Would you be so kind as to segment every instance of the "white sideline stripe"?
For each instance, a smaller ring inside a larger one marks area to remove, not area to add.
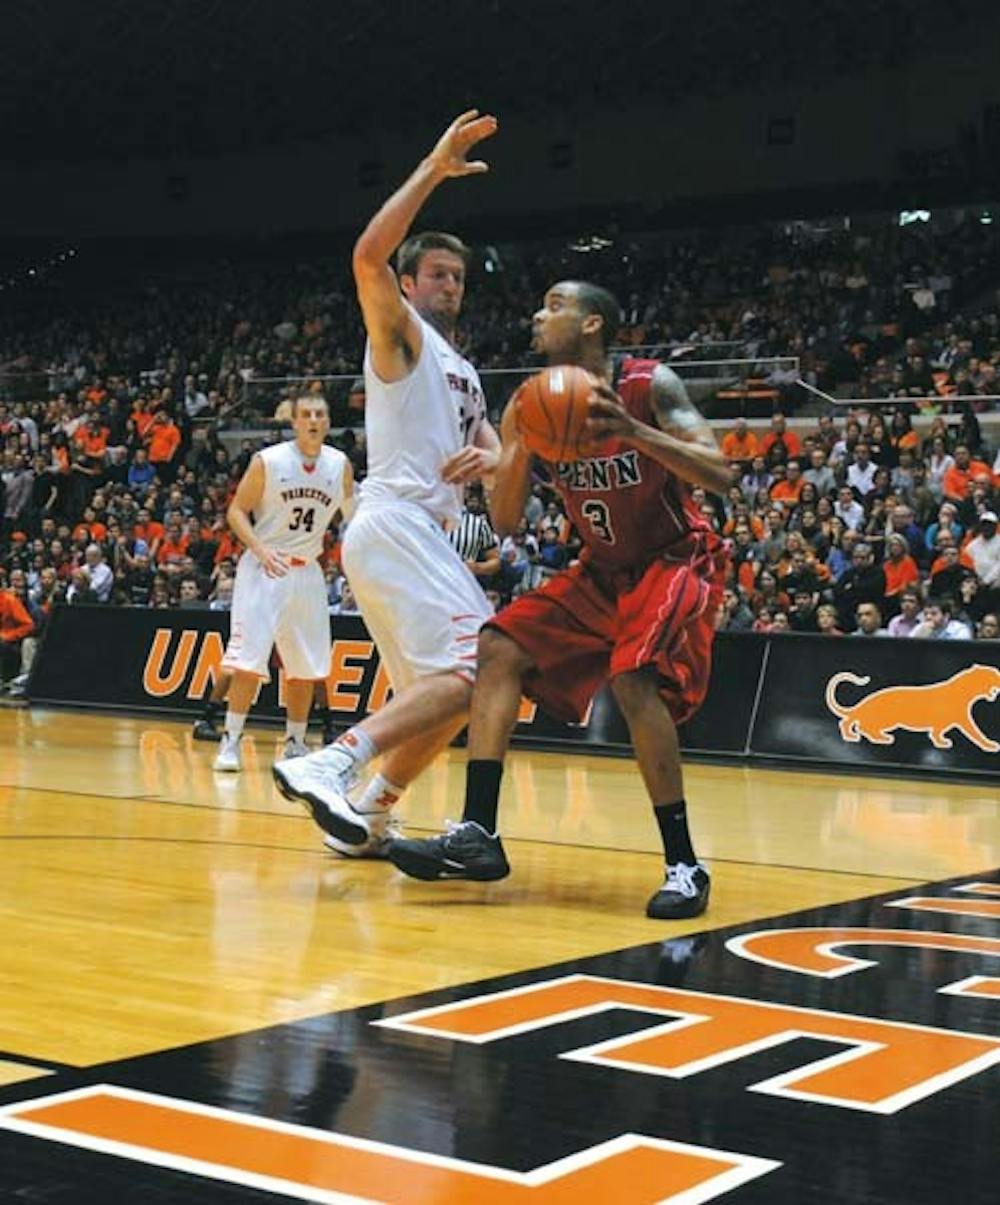
[[[937,913],[954,917],[998,919],[995,903],[993,909],[980,911],[975,909],[975,903],[980,902],[986,907],[990,901],[950,901],[948,897],[911,896],[905,898],[886,902],[886,907],[904,908],[919,912]],[[947,902],[962,903],[961,912],[945,907],[935,906]]]

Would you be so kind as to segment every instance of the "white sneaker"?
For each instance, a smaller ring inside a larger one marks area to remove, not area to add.
[[[240,772],[242,768],[239,739],[234,739],[227,733],[223,733],[220,743],[219,751],[213,763],[213,770],[223,772]]]
[[[309,748],[305,742],[293,736],[287,736],[284,743],[283,760],[307,756],[309,752]]]
[[[388,860],[388,848],[391,842],[403,836],[402,823],[390,812],[367,814],[370,833],[368,839],[360,844],[349,844],[331,835],[324,836],[324,845],[336,854],[345,857],[359,859]]]
[[[356,785],[358,775],[353,762],[333,745],[306,756],[282,759],[274,763],[272,772],[276,785],[285,798],[302,803],[310,812],[316,824],[325,832],[352,846],[362,845],[370,837],[369,816],[355,811],[347,795]]]

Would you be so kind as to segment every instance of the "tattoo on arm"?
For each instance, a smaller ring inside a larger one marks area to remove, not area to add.
[[[664,432],[682,440],[716,446],[714,435],[706,420],[691,401],[681,378],[671,369],[665,365],[660,365],[655,369],[652,381],[651,397],[657,424]]]

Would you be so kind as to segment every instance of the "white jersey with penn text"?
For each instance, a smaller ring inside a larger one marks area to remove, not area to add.
[[[462,511],[463,487],[444,483],[440,474],[445,460],[473,442],[486,416],[485,395],[476,369],[432,325],[411,311],[421,324],[423,339],[419,358],[408,375],[395,383],[380,380],[371,362],[370,344],[366,349],[364,367],[366,392],[365,417],[368,464],[368,474],[359,492],[361,506],[394,500],[410,501],[424,508],[437,522],[456,523]]]
[[[338,450],[324,445],[314,464],[309,465],[295,442],[291,440],[264,449],[259,454],[264,467],[265,483],[261,501],[254,511],[254,530],[258,538],[268,547],[307,561],[317,560],[323,550],[324,534],[335,514],[344,504],[344,480],[347,457]]]

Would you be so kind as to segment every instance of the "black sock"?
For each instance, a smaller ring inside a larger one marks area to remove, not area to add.
[[[213,724],[219,716],[223,705],[210,699],[206,703],[204,712],[202,718],[206,721]]]
[[[493,835],[496,831],[498,803],[501,778],[503,771],[503,762],[496,760],[471,760],[467,763],[466,796],[463,814],[463,821],[472,821],[478,824],[487,832]]]
[[[314,707],[315,714],[320,723],[322,730],[325,731],[331,725],[331,715],[329,707]]]
[[[697,860],[694,852],[688,827],[685,800],[681,800],[672,804],[654,805],[654,812],[662,838],[666,862],[669,866],[681,861],[693,866]]]

